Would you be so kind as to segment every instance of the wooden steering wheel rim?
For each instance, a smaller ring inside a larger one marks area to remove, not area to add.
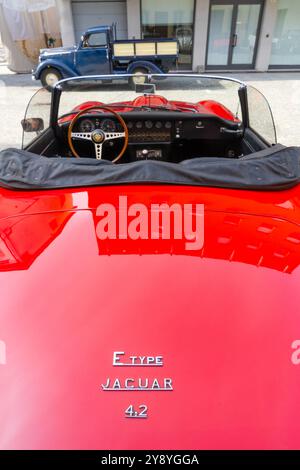
[[[121,125],[125,133],[123,146],[121,150],[116,158],[112,160],[112,164],[113,163],[117,162],[123,155],[128,145],[128,129],[126,124],[124,120],[117,112],[113,110],[108,106],[103,106],[100,105],[96,106],[92,106],[85,109],[77,113],[73,118],[69,126],[68,131],[68,144],[73,154],[77,158],[81,158],[75,149],[72,140],[72,133],[74,126],[79,118],[80,117],[87,112],[96,109],[102,109],[107,111],[114,115]]]

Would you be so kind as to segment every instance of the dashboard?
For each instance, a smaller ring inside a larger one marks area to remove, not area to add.
[[[142,142],[151,142],[154,140],[161,142],[170,142],[172,135],[171,129],[173,128],[172,121],[168,120],[158,120],[148,119],[144,120],[138,119],[136,120],[127,120],[126,124],[129,132],[129,142],[135,143]],[[79,122],[76,130],[79,132],[91,132],[97,129],[101,129],[106,132],[118,132],[122,131],[122,128],[118,121],[113,119],[107,118],[101,119],[97,117],[96,119],[84,118]]]
[[[173,147],[180,149],[182,157],[178,156],[177,161],[196,155],[201,151],[204,155],[210,156],[217,151],[219,156],[227,156],[228,151],[231,157],[238,156],[232,145],[230,151],[227,150],[229,143],[241,136],[241,127],[240,123],[225,120],[217,116],[203,115],[192,113],[164,112],[152,112],[141,112],[119,113],[127,125],[129,137],[125,161],[134,161],[142,159],[157,159],[169,161],[175,159],[169,155]],[[100,129],[106,132],[122,132],[123,128],[117,119],[109,113],[91,114],[82,115],[75,124],[73,131],[85,133]],[[118,146],[122,144],[122,139],[118,139],[104,143],[106,153],[116,153]],[[65,122],[59,127],[65,130],[65,135],[69,124]],[[83,147],[81,154],[87,154]],[[200,151],[198,143],[202,141]],[[78,146],[85,144],[78,142]]]

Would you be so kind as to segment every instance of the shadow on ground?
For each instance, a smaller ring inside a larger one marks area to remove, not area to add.
[[[0,63],[0,80],[4,83],[6,87],[21,87],[28,86],[32,87],[38,85],[36,84],[40,84],[40,82],[32,80],[31,76],[32,75],[27,73],[25,74],[6,73],[2,73],[3,68],[7,69],[6,65]]]

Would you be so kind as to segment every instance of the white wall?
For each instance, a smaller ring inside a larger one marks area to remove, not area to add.
[[[128,34],[128,38],[133,38],[134,36],[137,40],[141,38],[141,23],[140,19],[141,17],[140,4],[140,0],[127,0],[127,20]]]
[[[75,42],[75,38],[73,20],[71,4],[71,0],[56,0],[57,7],[59,16],[60,28],[63,46],[72,46]]]
[[[255,70],[261,72],[267,71],[269,66],[271,53],[272,45],[273,34],[276,22],[277,10],[277,0],[266,0],[265,5],[262,21],[260,36],[257,53],[256,61]]]
[[[208,24],[210,4],[210,0],[195,0],[195,13],[194,32],[193,51],[192,66],[193,70],[199,72],[204,71],[205,67],[205,63],[207,42]]]

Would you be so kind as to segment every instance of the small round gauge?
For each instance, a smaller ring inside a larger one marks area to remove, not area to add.
[[[170,129],[172,127],[172,123],[170,121],[166,121],[165,123],[165,127],[166,129]]]
[[[132,121],[128,121],[127,123],[127,127],[128,129],[132,129],[133,127],[133,122]]]
[[[101,123],[101,129],[106,132],[116,132],[117,126],[116,128],[116,124],[113,120],[109,119],[103,119]]]
[[[140,128],[139,129],[143,127],[143,125],[142,121],[137,121],[136,124],[136,128]]]
[[[92,132],[95,128],[95,126],[92,120],[88,119],[83,119],[80,124],[79,127],[80,132]]]
[[[155,124],[155,127],[158,129],[162,128],[162,122],[161,121],[157,121]]]
[[[151,120],[147,120],[146,122],[145,120],[145,125],[147,129],[151,129],[153,126],[153,122]]]

